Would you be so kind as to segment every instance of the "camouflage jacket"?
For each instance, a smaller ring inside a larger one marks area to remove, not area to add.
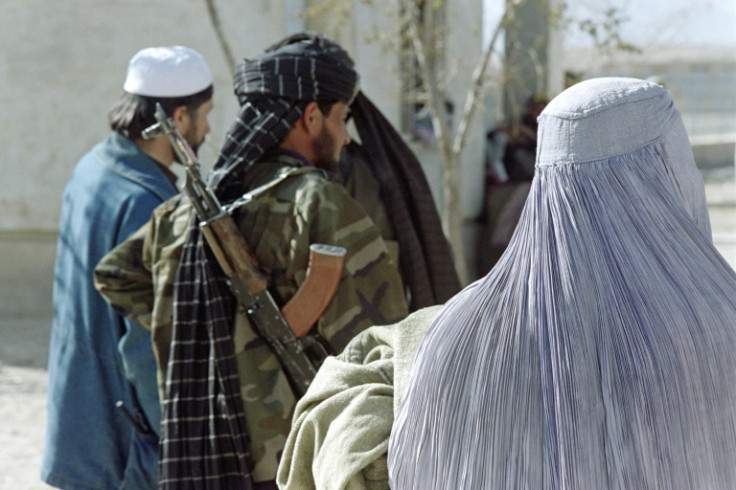
[[[347,249],[344,271],[335,297],[315,327],[335,352],[340,352],[350,339],[370,326],[393,323],[405,317],[408,311],[401,278],[376,227],[360,205],[349,196],[342,185],[329,181],[321,171],[312,171],[289,177],[237,210],[233,215],[246,241],[253,250],[262,269],[271,279],[270,292],[281,306],[292,297],[305,279],[310,243],[323,243],[341,246]],[[151,329],[159,370],[159,387],[164,382],[171,335],[174,280],[192,208],[187,199],[180,195],[162,204],[147,225],[103,258],[96,270],[96,285],[101,293],[115,308]],[[239,313],[236,318],[233,334],[253,460],[254,481],[271,480],[275,478],[278,461],[288,433],[296,400],[275,356],[265,342],[255,334],[245,316]],[[252,189],[272,181],[286,167],[302,166],[300,159],[280,153],[277,157],[254,165],[245,176],[246,188]]]

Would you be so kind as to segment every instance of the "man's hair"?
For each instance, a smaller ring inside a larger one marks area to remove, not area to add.
[[[325,117],[329,116],[333,106],[339,101],[336,100],[317,100],[316,103],[318,107],[322,113]]]
[[[185,106],[192,119],[196,119],[196,113],[200,106],[212,98],[213,92],[213,86],[211,85],[205,89],[192,95],[181,97],[153,97],[137,95],[124,92],[118,101],[108,113],[108,118],[111,129],[132,140],[139,139],[143,130],[157,122],[155,117],[156,103],[160,103],[167,115],[171,116],[175,108]]]

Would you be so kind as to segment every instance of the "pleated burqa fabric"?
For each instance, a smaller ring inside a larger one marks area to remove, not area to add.
[[[552,100],[540,117],[536,175],[518,227],[505,254],[491,272],[450,300],[433,323],[413,363],[409,385],[392,431],[389,448],[389,467],[392,489],[727,489],[736,487],[736,275],[712,245],[703,186],[682,121],[667,91],[658,85],[635,79],[607,78],[580,82]]]

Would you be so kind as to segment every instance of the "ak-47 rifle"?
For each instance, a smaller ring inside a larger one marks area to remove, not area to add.
[[[200,229],[223,271],[228,278],[228,283],[242,310],[248,317],[255,331],[268,342],[280,361],[294,389],[299,396],[303,395],[316,373],[316,368],[307,354],[300,338],[304,337],[324,311],[334,295],[340,279],[346,250],[341,247],[319,244],[310,245],[310,259],[305,281],[291,300],[280,311],[268,289],[268,279],[260,270],[254,255],[228,211],[221,206],[217,198],[204,182],[201,176],[196,155],[159,103],[155,115],[158,123],[143,130],[143,138],[148,139],[164,134],[168,136],[179,161],[186,168],[186,181],[184,189],[193,205],[199,221]]]

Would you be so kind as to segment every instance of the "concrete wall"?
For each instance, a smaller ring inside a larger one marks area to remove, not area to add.
[[[692,147],[695,160],[702,169],[730,167],[736,169],[736,133],[730,133],[728,134],[722,134],[698,136],[691,136],[690,140]]]
[[[106,113],[120,93],[128,60],[139,48],[161,44],[185,44],[201,52],[207,59],[215,73],[216,99],[212,118],[213,135],[206,149],[212,155],[234,113],[230,73],[209,24],[204,1],[178,1],[176,10],[171,10],[172,2],[156,1],[100,1],[66,0],[62,9],[57,2],[39,0],[25,1],[11,0],[0,5],[0,41],[5,48],[0,55],[0,104],[3,108],[0,119],[4,131],[0,135],[0,147],[4,154],[0,164],[3,177],[3,190],[0,202],[0,230],[56,230],[59,212],[58,206],[64,184],[78,158],[108,133]],[[242,37],[242,29],[260,32],[255,26],[242,25],[239,36],[233,36],[235,50],[244,54],[258,52],[267,36],[253,37],[254,46],[250,47]],[[255,2],[265,16],[273,10],[268,1]],[[219,1],[224,7],[237,2]]]
[[[171,2],[152,0],[101,1],[97,0],[66,0],[61,4],[53,0],[8,0],[0,4],[0,70],[0,166],[0,332],[5,318],[42,315],[49,313],[56,234],[63,188],[78,158],[108,133],[106,114],[121,92],[128,60],[137,50],[150,45],[183,44],[200,51],[209,62],[215,77],[215,108],[210,119],[214,132],[201,152],[203,164],[212,161],[235,113],[231,74],[208,19],[205,2],[190,0]],[[217,4],[223,11],[223,23],[237,56],[254,55],[284,33],[278,29],[264,29],[263,25],[274,24],[281,18],[280,2],[269,0],[218,0]]]
[[[217,40],[203,0],[63,0],[7,0],[0,3],[0,117],[0,237],[0,331],[4,318],[49,314],[55,243],[61,197],[65,184],[80,156],[109,133],[106,114],[121,92],[128,60],[139,49],[153,45],[183,44],[201,52],[211,66],[215,79],[214,108],[210,118],[212,133],[199,154],[206,171],[212,163],[236,112],[230,68]],[[252,56],[290,32],[306,28],[322,31],[344,44],[355,58],[365,92],[395,124],[399,118],[398,63],[396,53],[387,49],[380,36],[391,35],[390,23],[395,20],[394,1],[356,2],[345,21],[339,24],[299,18],[296,13],[313,2],[305,0],[216,0],[222,25],[236,59]],[[449,2],[451,49],[448,58],[456,60],[450,89],[457,106],[463,103],[473,65],[481,50],[481,0]],[[479,178],[482,174],[482,130],[479,124],[473,133],[463,158],[465,213],[471,219],[480,206]],[[440,160],[432,149],[418,148],[435,196],[440,201]]]

